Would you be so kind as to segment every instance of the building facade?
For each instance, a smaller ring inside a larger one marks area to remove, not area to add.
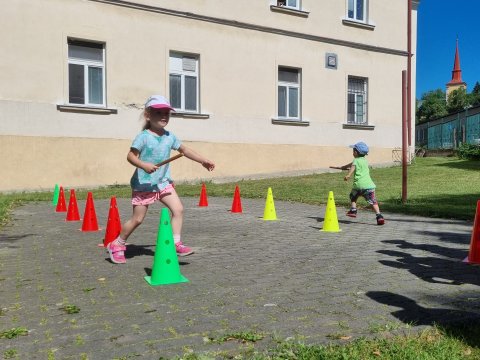
[[[198,164],[183,158],[172,163],[172,175],[178,181],[221,180],[313,172],[350,161],[352,152],[346,146],[361,140],[371,145],[369,160],[372,164],[392,163],[392,149],[402,145],[402,71],[407,69],[407,44],[408,0],[356,0],[247,0],[239,2],[214,0],[41,0],[16,0],[3,3],[0,18],[6,36],[0,37],[0,148],[3,152],[0,191],[51,189],[57,183],[67,186],[84,187],[128,183],[133,170],[126,157],[132,140],[142,127],[141,112],[148,95],[159,94],[166,95],[177,110],[167,126],[187,145],[216,162],[217,169],[209,174]],[[411,94],[415,94],[416,16],[418,1],[412,1],[412,81]]]

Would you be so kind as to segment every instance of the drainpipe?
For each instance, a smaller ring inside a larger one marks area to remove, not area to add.
[[[403,70],[402,73],[402,203],[405,204],[407,200],[407,160],[408,142],[407,137],[408,133],[407,110],[408,97],[407,84],[407,71]]]
[[[412,55],[411,49],[412,45],[411,37],[412,27],[411,21],[412,15],[412,0],[407,0],[408,4],[407,25],[407,50],[408,54],[407,71],[407,113],[408,135],[408,146],[411,147],[411,141],[412,123],[411,114],[412,106],[411,102],[412,92],[412,88],[411,84],[412,78],[411,59]]]

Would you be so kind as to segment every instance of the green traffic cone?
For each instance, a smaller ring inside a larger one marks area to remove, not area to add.
[[[180,273],[180,269],[174,243],[172,230],[168,208],[163,208],[161,213],[156,246],[151,276],[145,276],[144,278],[151,286],[172,284],[184,282],[189,282],[189,280]]]
[[[57,205],[59,196],[59,185],[57,184],[55,184],[54,192],[52,200],[52,205],[55,206]]]

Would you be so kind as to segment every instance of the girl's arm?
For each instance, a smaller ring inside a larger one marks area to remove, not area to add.
[[[140,154],[138,150],[134,148],[130,148],[130,150],[128,154],[127,155],[127,161],[134,166],[143,170],[148,173],[152,173],[158,169],[156,165],[151,163],[145,162],[139,159],[139,154]]]
[[[205,158],[190,148],[189,148],[182,144],[179,148],[178,151],[182,153],[188,158],[199,163],[208,170],[211,171],[215,168],[215,164],[211,161]]]

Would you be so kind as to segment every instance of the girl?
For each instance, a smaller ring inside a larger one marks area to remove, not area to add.
[[[169,164],[159,167],[155,164],[169,158],[171,149],[177,150],[188,158],[199,163],[208,170],[211,171],[215,168],[215,164],[184,145],[173,133],[165,130],[170,118],[170,111],[174,111],[167,99],[160,95],[153,95],[146,101],[144,113],[145,124],[141,133],[135,137],[126,159],[136,168],[131,180],[133,213],[131,218],[123,224],[119,237],[107,245],[112,263],[126,263],[124,253],[126,249],[125,242],[132,233],[143,221],[149,206],[157,200],[162,202],[172,213],[171,222],[176,251],[179,256],[186,256],[193,253],[192,249],[184,245],[181,241],[181,232],[183,220],[183,206],[176,192],[171,178]]]

